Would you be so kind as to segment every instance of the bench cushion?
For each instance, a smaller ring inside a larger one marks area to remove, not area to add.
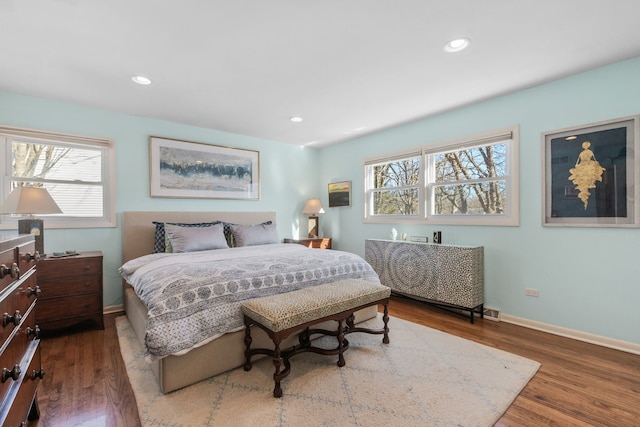
[[[331,283],[255,299],[245,302],[242,307],[242,313],[274,332],[278,332],[298,325],[379,301],[389,297],[391,292],[389,287],[377,283],[356,279],[349,279]]]

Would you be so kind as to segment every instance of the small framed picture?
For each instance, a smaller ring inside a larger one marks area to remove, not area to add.
[[[351,206],[351,181],[343,181],[339,182],[333,183],[328,184],[328,193],[329,207],[346,207]]]

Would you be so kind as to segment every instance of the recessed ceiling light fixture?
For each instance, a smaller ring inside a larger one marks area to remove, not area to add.
[[[291,122],[298,123],[303,121],[303,118],[298,116],[292,116],[294,117],[290,117],[289,119]]]
[[[151,80],[148,78],[140,75],[136,75],[131,77],[132,81],[133,81],[138,84],[143,85],[149,85],[151,84]]]
[[[446,44],[445,45],[443,49],[447,52],[451,52],[450,53],[462,51],[470,45],[470,40],[467,38],[458,38],[450,41]]]

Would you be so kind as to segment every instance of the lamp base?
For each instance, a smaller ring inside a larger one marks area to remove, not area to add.
[[[36,218],[18,219],[18,230],[19,234],[31,234],[35,236],[35,249],[39,254],[44,255],[43,235],[44,233],[43,220]]]
[[[308,222],[308,231],[309,229],[308,237],[311,238],[316,238],[318,237],[319,227],[319,220],[317,216],[310,216]]]

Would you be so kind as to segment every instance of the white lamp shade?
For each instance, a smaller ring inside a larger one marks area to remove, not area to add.
[[[303,210],[304,215],[305,214],[309,214],[316,215],[314,214],[324,213],[324,212],[323,208],[319,199],[308,199]]]
[[[62,211],[52,198],[46,189],[33,187],[16,187],[9,195],[0,209],[0,213],[5,214],[26,214],[30,215],[39,214],[47,214],[62,213]]]

